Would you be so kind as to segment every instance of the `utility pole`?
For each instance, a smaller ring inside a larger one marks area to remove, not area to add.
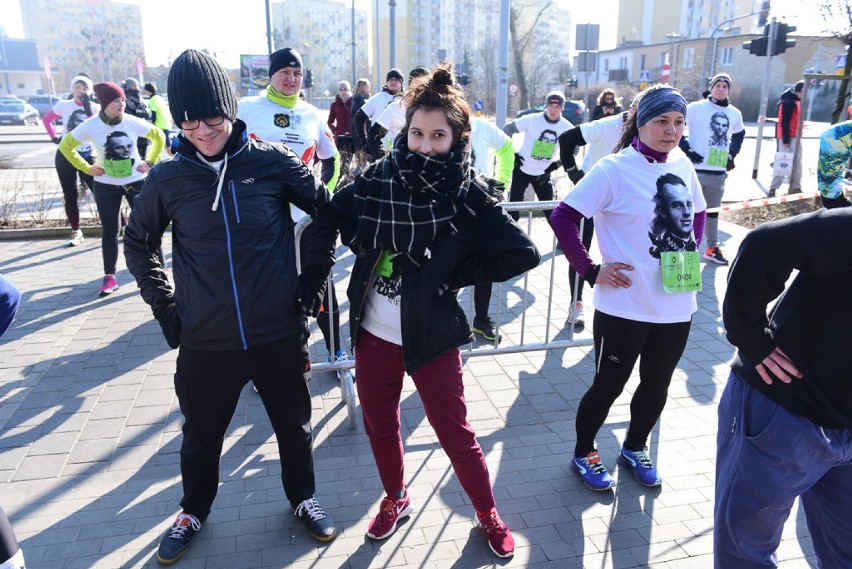
[[[356,22],[355,5],[355,0],[352,0],[351,17],[351,46],[352,68],[352,81],[351,83],[353,91],[357,81],[356,58],[355,26]]]
[[[271,55],[273,52],[273,39],[272,35],[271,12],[271,0],[265,0],[266,21],[268,53]]]
[[[508,52],[509,30],[509,0],[501,0],[500,6],[499,37],[497,65],[497,90],[496,113],[496,125],[501,128],[506,125],[508,88]]]
[[[758,167],[760,159],[760,148],[761,150],[763,128],[765,124],[768,104],[769,82],[772,58],[774,54],[775,48],[777,29],[776,17],[773,17],[770,24],[769,34],[768,36],[769,40],[766,49],[766,60],[761,95],[761,104],[758,119],[758,130],[754,164],[753,169],[752,178],[756,181],[758,173]]]
[[[390,33],[389,44],[389,68],[396,68],[396,23],[395,16],[396,0],[389,0],[388,4],[389,6],[389,29]]]

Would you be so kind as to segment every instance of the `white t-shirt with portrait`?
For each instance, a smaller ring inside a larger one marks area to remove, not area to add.
[[[402,346],[400,297],[401,283],[401,276],[392,277],[375,274],[365,297],[363,315],[361,326],[372,334],[382,339],[397,345]]]
[[[651,163],[631,146],[618,153],[604,157],[586,175],[563,201],[586,217],[594,217],[596,235],[603,263],[622,262],[633,266],[634,270],[623,273],[633,281],[630,288],[617,288],[603,284],[596,284],[594,288],[594,304],[596,309],[610,315],[643,322],[660,323],[687,322],[697,308],[695,292],[666,293],[663,289],[662,272],[659,259],[652,256],[652,231],[656,214],[654,198],[658,191],[657,181],[668,173],[682,181],[692,199],[693,213],[706,210],[706,203],[696,174],[691,162],[681,153],[670,153],[668,163]],[[690,240],[695,241],[694,232]]]
[[[83,105],[78,103],[72,99],[67,100],[59,100],[52,108],[53,112],[61,117],[63,126],[63,132],[67,133],[72,131],[79,125],[90,118],[86,113]],[[76,150],[83,154],[87,154],[91,153],[93,149],[91,144],[81,144]],[[97,116],[100,110],[100,106],[94,102],[90,102],[92,117]]]
[[[520,169],[525,174],[536,177],[542,175],[558,155],[559,146],[557,140],[558,136],[573,126],[561,114],[556,122],[550,122],[545,118],[545,114],[541,112],[520,117],[513,122],[518,131],[524,133],[524,140],[519,152],[523,159],[523,164]]]
[[[137,138],[146,136],[156,127],[151,123],[131,115],[123,114],[120,123],[108,126],[97,114],[76,127],[71,133],[74,138],[81,142],[91,143],[95,147],[97,155],[95,165],[103,167],[105,175],[93,177],[96,182],[114,185],[123,185],[143,179],[147,174],[138,172],[137,167],[144,159],[139,156],[137,146]]]
[[[703,157],[702,163],[695,165],[695,169],[725,172],[728,158],[731,139],[732,134],[744,131],[744,126],[741,111],[732,105],[724,107],[718,105],[707,99],[688,104],[686,114],[688,143],[691,149]]]

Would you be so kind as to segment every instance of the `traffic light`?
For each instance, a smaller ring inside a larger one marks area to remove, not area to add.
[[[759,14],[758,23],[758,27],[764,26],[768,23],[770,8],[770,0],[766,0],[762,2],[761,8]]]
[[[458,81],[462,86],[466,86],[471,83],[471,79],[470,77],[467,73],[463,73],[458,76]]]
[[[303,87],[308,89],[313,87],[313,78],[312,69],[308,68],[305,71],[304,79],[303,83]]]
[[[578,86],[578,80],[576,77],[572,77],[572,78],[568,80],[567,85],[572,88],[577,88]]]
[[[785,24],[786,23],[776,23],[776,39],[774,47],[772,51],[772,55],[778,55],[784,53],[789,48],[795,47],[796,43],[796,40],[787,38],[788,33],[796,31],[798,27]]]
[[[765,56],[767,53],[768,38],[765,36],[749,41],[743,42],[743,49],[748,50],[750,54],[761,56]]]

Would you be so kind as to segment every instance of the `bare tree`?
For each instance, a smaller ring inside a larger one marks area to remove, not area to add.
[[[852,71],[852,0],[821,0],[820,9],[825,21],[830,27],[825,31],[844,43],[847,49],[844,75],[850,75]],[[831,119],[832,124],[837,123],[845,107],[846,96],[848,88],[848,81],[843,80],[837,94],[836,104]]]
[[[511,50],[515,72],[515,80],[518,85],[522,108],[529,108],[531,104],[531,96],[540,80],[542,66],[553,62],[536,61],[542,55],[534,53],[533,45],[540,22],[547,16],[553,4],[552,0],[524,0],[512,3],[510,11],[510,35],[512,42]]]

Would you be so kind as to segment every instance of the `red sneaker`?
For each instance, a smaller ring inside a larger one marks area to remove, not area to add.
[[[370,524],[368,528],[367,536],[375,540],[381,540],[386,538],[395,532],[398,520],[408,516],[414,511],[414,507],[406,490],[405,496],[399,499],[389,496],[387,496],[382,500],[379,513]]]
[[[495,508],[492,508],[489,512],[483,513],[476,512],[479,520],[479,526],[486,535],[490,549],[499,557],[506,558],[513,556],[514,552],[515,544],[513,537],[505,524],[499,516]]]

